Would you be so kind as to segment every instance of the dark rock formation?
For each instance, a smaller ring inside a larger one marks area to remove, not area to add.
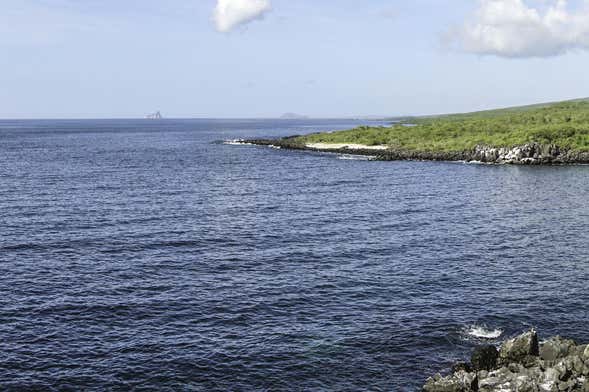
[[[451,371],[455,373],[460,371],[471,372],[473,371],[472,365],[466,362],[459,362],[455,364],[454,364]]]
[[[446,377],[439,375],[429,378],[423,388],[424,392],[506,392],[510,391],[531,392],[549,392],[570,391],[589,392],[589,345],[577,345],[574,341],[557,337],[553,337],[538,345],[538,338],[535,331],[531,330],[502,344],[499,351],[494,351],[488,346],[476,349],[472,359],[472,373],[462,368]],[[493,362],[494,357],[496,364],[489,368],[485,368],[487,364]]]
[[[481,370],[486,370],[488,371],[494,369],[497,365],[499,353],[495,346],[489,345],[477,347],[471,357],[471,361],[473,369],[478,371]]]

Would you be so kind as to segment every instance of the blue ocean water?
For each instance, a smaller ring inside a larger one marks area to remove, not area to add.
[[[450,367],[455,360],[465,359],[480,340],[474,335],[500,333],[493,343],[533,326],[544,336],[559,334],[589,342],[589,229],[589,166],[551,167],[521,167],[422,162],[371,162],[332,155],[223,144],[219,141],[241,138],[279,136],[350,127],[361,123],[347,120],[297,121],[244,120],[112,121],[1,121],[0,130],[0,390],[359,391],[417,391],[427,376]]]

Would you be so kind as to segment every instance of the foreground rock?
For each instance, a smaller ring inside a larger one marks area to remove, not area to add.
[[[504,342],[498,351],[494,346],[487,346],[476,349],[473,355],[471,366],[463,366],[452,374],[446,377],[439,375],[429,378],[423,388],[423,392],[549,392],[572,391],[589,392],[589,345],[578,345],[572,340],[555,337],[539,344],[537,333],[532,330],[513,339]]]
[[[477,162],[495,164],[538,165],[547,165],[570,164],[589,163],[589,152],[581,152],[567,149],[554,145],[534,143],[529,143],[521,146],[509,147],[476,146],[473,150],[457,151],[459,152],[414,151],[394,149],[377,149],[373,147],[361,148],[348,148],[344,145],[337,145],[337,148],[329,149],[329,152],[370,156],[376,160],[391,161],[405,160],[428,161],[454,161]],[[295,150],[319,151],[326,152],[325,148],[316,148],[311,145],[306,145],[297,140],[297,136],[278,139],[268,139],[248,140],[243,143],[267,146],[272,146]]]

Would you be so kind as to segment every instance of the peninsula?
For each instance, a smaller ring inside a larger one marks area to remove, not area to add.
[[[332,152],[373,156],[375,160],[425,160],[448,161],[475,161],[487,163],[524,164],[558,164],[589,163],[589,98],[567,101],[461,114],[415,117],[397,119],[393,125],[376,127],[362,126],[351,130],[317,133],[301,136],[294,136],[278,139],[248,140],[247,144],[268,145],[289,149]]]

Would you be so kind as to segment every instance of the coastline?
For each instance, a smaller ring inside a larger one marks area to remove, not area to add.
[[[471,392],[528,391],[532,392],[589,391],[589,345],[579,345],[575,341],[556,336],[540,342],[536,331],[532,330],[506,341],[498,348],[492,345],[481,346],[475,349],[469,363],[459,363],[455,364],[450,375],[444,377],[439,374],[428,378],[423,388],[423,392]]]
[[[473,149],[460,151],[418,151],[398,149],[380,145],[372,146],[357,144],[331,143],[317,143],[303,144],[297,141],[297,136],[278,139],[252,139],[233,142],[235,144],[245,144],[293,150],[316,152],[327,152],[341,154],[367,156],[372,160],[383,161],[439,161],[496,164],[529,165],[564,165],[589,164],[589,152],[583,152],[560,147],[552,144],[528,143],[523,145],[508,147],[501,147],[478,145]]]

